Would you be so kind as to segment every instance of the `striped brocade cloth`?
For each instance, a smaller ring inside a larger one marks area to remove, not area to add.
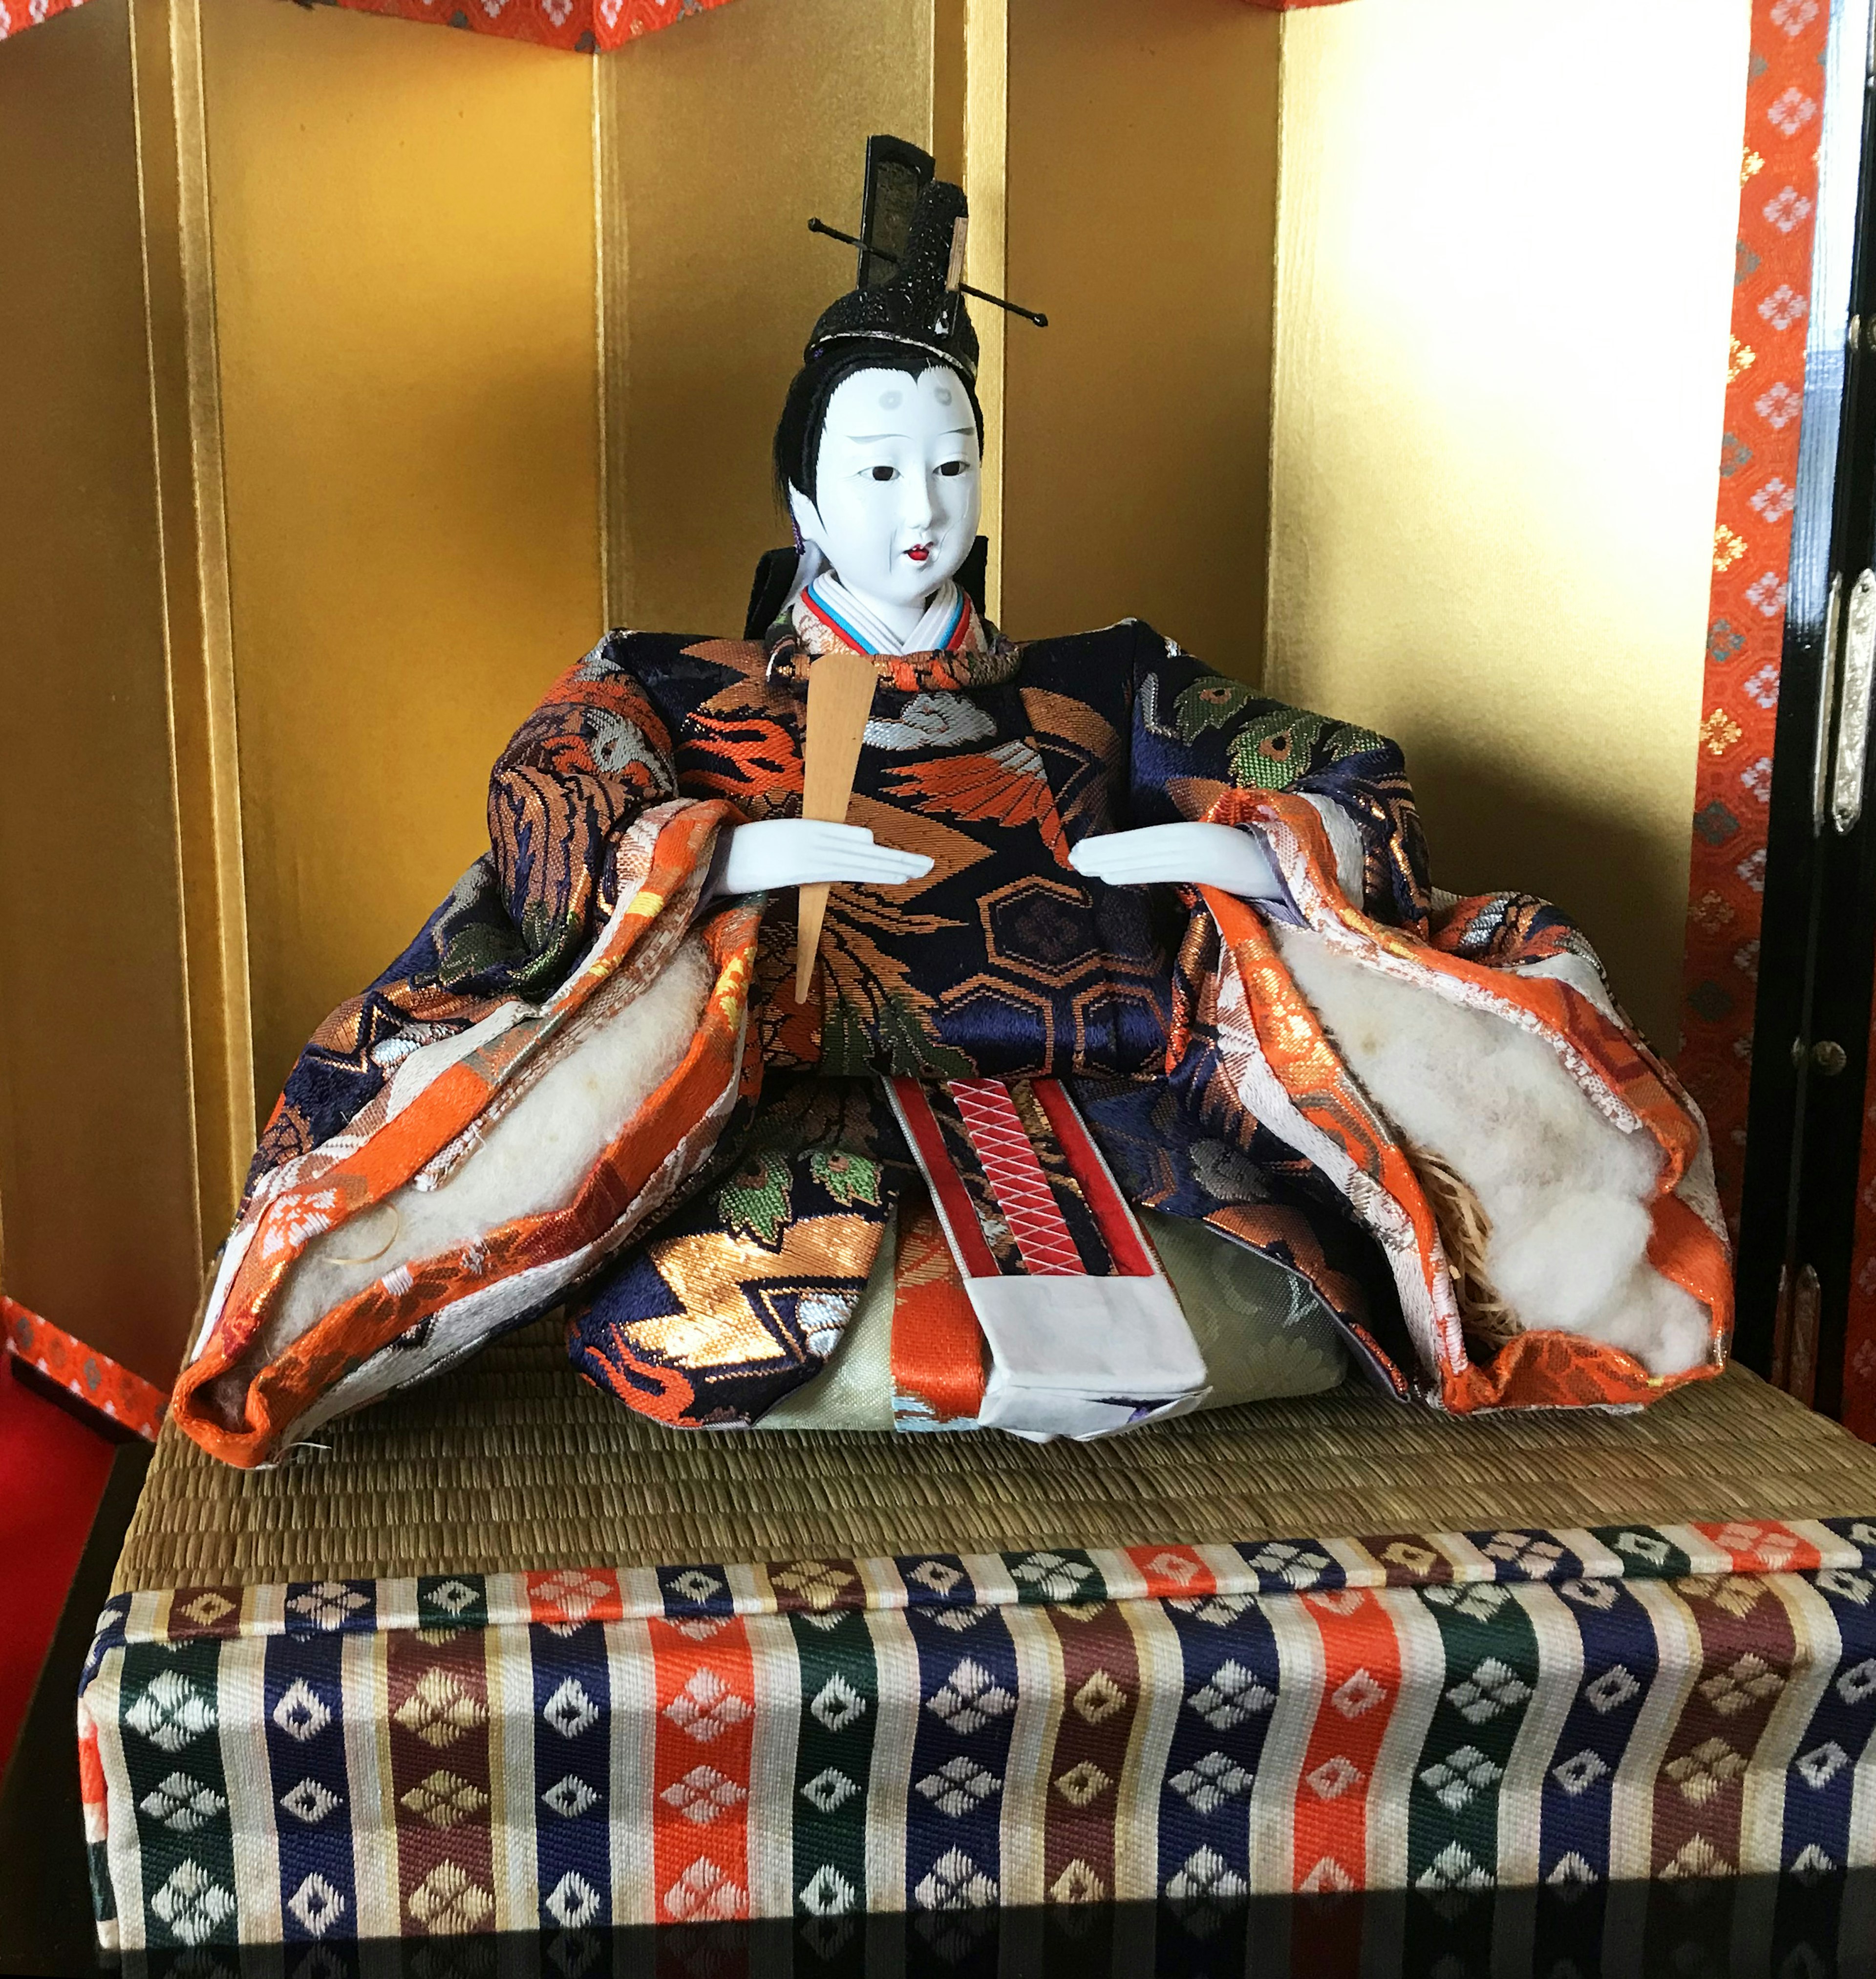
[[[102,1616],[79,1700],[81,1770],[101,1941],[128,1951],[228,1942],[265,1943],[1145,1899],[1228,1908],[1252,1894],[1359,1888],[1434,1891],[1782,1871],[1821,1875],[1876,1861],[1876,1521],[1382,1536],[1369,1539],[327,1582],[122,1594]]]

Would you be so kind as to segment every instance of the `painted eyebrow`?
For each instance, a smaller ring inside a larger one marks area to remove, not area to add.
[[[867,444],[887,439],[909,439],[911,436],[897,433],[844,436],[853,444]],[[940,437],[959,437],[975,431],[974,427],[961,427],[943,430]]]

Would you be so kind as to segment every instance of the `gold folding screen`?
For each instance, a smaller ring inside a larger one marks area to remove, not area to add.
[[[737,633],[757,555],[788,537],[788,523],[771,492],[768,442],[783,396],[817,311],[852,280],[852,251],[806,233],[810,214],[847,228],[854,223],[864,137],[877,130],[932,143],[935,30],[958,17],[923,0],[738,0],[595,65],[602,180],[599,225],[606,278],[603,316],[608,612],[620,624]]]
[[[972,196],[971,280],[1050,313],[1046,332],[981,310],[993,613],[1023,636],[1139,613],[1218,665],[1281,691],[1407,740],[1445,875],[1550,890],[1583,914],[1645,1023],[1670,1046],[1731,237],[1746,0],[1600,0],[1539,14],[1496,0],[1371,0],[1283,15],[1206,0],[741,0],[601,60],[279,0],[97,0],[0,46],[0,1192],[7,1291],[155,1379],[172,1373],[254,1128],[307,1031],[393,956],[480,845],[486,770],[513,723],[608,621],[734,631],[756,555],[786,529],[767,489],[767,431],[813,313],[850,278],[847,254],[804,230],[810,212],[852,224],[863,137],[884,128],[929,143]],[[1677,86],[1637,94],[1625,48]]]
[[[601,631],[591,64],[552,51],[263,0],[201,8],[214,238],[256,1095],[266,1109],[313,1026],[389,962],[485,843],[483,793],[489,764],[549,681]]]
[[[1443,883],[1461,889],[1513,886],[1559,900],[1583,921],[1638,1021],[1664,1052],[1674,1052],[1736,228],[1750,0],[1581,0],[1544,8],[1489,0],[1363,0],[1284,17],[1282,218],[1279,232],[1268,678],[1272,691],[1364,723],[1403,741]]]
[[[1036,637],[1140,615],[1223,671],[1254,678],[1260,662],[1268,515],[1273,243],[1277,206],[1279,15],[1211,0],[1014,0],[1008,8],[1006,196],[1009,293],[1051,313],[1046,332],[1013,322],[1004,330],[1003,618],[1016,635]]]
[[[197,1287],[202,1228],[176,761],[189,751],[189,629],[171,619],[188,559],[187,489],[165,446],[176,437],[174,363],[154,376],[150,353],[161,339],[174,358],[176,244],[173,210],[148,231],[140,202],[138,71],[122,5],[75,12],[0,48],[0,1179],[8,1291],[60,1312],[67,1327],[147,1375],[165,1379]]]
[[[767,434],[813,315],[849,278],[847,254],[805,234],[809,213],[851,224],[863,138],[883,128],[926,142],[973,192],[972,278],[1051,310],[1059,328],[1012,340],[983,312],[990,535],[1020,547],[992,565],[1020,628],[1146,608],[1189,638],[1227,624],[1189,580],[1217,558],[1230,565],[1233,622],[1255,623],[1266,422],[1258,391],[1272,187],[1274,24],[1211,0],[1167,0],[1144,33],[1132,6],[976,0],[744,0],[599,61],[273,0],[95,0],[0,50],[6,350],[0,709],[9,787],[0,836],[0,910],[16,938],[0,975],[0,1179],[8,1291],[155,1379],[174,1371],[204,1253],[225,1228],[255,1123],[318,1019],[389,960],[480,845],[486,769],[515,721],[608,620],[734,631],[756,555],[786,534],[767,485]],[[1182,508],[1176,456],[1130,476],[1131,509],[1098,492],[1116,446],[1139,450],[1202,380],[1155,362],[1155,325],[1194,292],[1149,182],[1175,137],[1192,169],[1203,135],[1178,131],[1182,90],[1206,75],[1215,111],[1242,92],[1246,131],[1189,220],[1218,230],[1222,264],[1250,284],[1205,333],[1249,333],[1254,357],[1232,383],[1234,519],[1215,497]],[[1005,494],[1005,354],[1025,406]]]

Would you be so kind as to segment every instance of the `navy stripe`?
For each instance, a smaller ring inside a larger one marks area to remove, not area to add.
[[[1162,1896],[1194,1902],[1241,1896],[1250,1885],[1250,1798],[1278,1689],[1279,1665],[1276,1639],[1258,1602],[1249,1596],[1212,1595],[1165,1601],[1164,1610],[1178,1637],[1182,1662],[1182,1700],[1168,1752],[1159,1796],[1158,1888]]]
[[[1583,1648],[1583,1673],[1577,1694],[1556,1740],[1542,1789],[1539,1872],[1541,1881],[1563,1883],[1608,1876],[1613,1786],[1617,1771],[1659,1672],[1658,1648],[1652,1619],[1635,1594],[1619,1580],[1579,1579],[1564,1582],[1556,1589],[1577,1626]]]
[[[264,1675],[264,1731],[280,1859],[280,1894],[283,1936],[290,1942],[355,1936],[357,1927],[352,1807],[343,1731],[341,1641],[336,1633],[307,1637],[276,1636],[267,1642]]]
[[[611,1898],[609,1727],[612,1701],[603,1624],[532,1625],[529,1630],[533,1686],[535,1809],[541,1927],[545,1930],[608,1928],[612,1925]]]
[[[996,1902],[1000,1888],[1000,1817],[1019,1689],[1014,1643],[1000,1607],[948,1606],[909,1608],[906,1620],[919,1658],[919,1713],[907,1802],[906,1884],[907,1908],[926,1911],[976,1908]]]

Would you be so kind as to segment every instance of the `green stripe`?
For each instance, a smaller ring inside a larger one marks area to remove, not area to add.
[[[88,1870],[92,1897],[94,1920],[101,1925],[117,1921],[114,1889],[111,1877],[108,1842],[87,1845]]]
[[[1684,1551],[1672,1545],[1659,1530],[1645,1526],[1593,1527],[1593,1536],[1622,1560],[1624,1579],[1682,1578],[1692,1573],[1692,1563]]]
[[[197,1639],[177,1645],[132,1644],[125,1648],[118,1711],[141,1862],[146,1942],[151,1949],[237,1941],[238,1918],[227,1784],[218,1729],[218,1669],[223,1643]]]
[[[800,1669],[801,1706],[794,1794],[794,1894],[797,1914],[827,1915],[860,1911],[865,1900],[867,1792],[879,1709],[877,1664],[865,1612],[843,1609],[819,1616],[798,1612],[789,1615]]]
[[[1003,1553],[1000,1557],[1016,1589],[1021,1605],[1082,1605],[1103,1602],[1109,1598],[1104,1576],[1088,1551],[1064,1546]]]
[[[1425,1588],[1414,1591],[1438,1626],[1446,1665],[1443,1691],[1415,1766],[1409,1793],[1408,1881],[1422,1888],[1477,1886],[1481,1878],[1496,1880],[1498,1809],[1502,1779],[1539,1679],[1539,1651],[1536,1633],[1526,1610],[1506,1589],[1491,1583],[1472,1586]]]

